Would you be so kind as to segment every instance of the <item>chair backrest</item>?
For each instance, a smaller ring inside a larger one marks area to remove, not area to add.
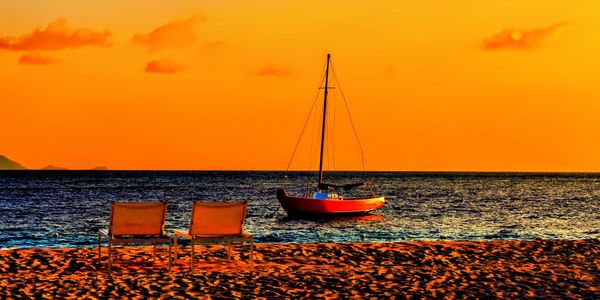
[[[159,235],[164,234],[164,229],[166,214],[167,202],[113,202],[111,206],[111,213],[109,231],[110,235]]]
[[[247,201],[239,202],[193,202],[192,213],[189,232],[192,236],[199,235],[241,235],[243,232],[243,226],[246,214],[247,205]]]

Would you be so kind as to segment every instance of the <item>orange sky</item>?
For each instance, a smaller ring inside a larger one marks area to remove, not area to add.
[[[0,125],[2,129],[0,153],[32,169],[50,164],[74,169],[106,166],[111,169],[205,169],[264,170],[285,169],[321,79],[326,52],[331,52],[340,83],[347,98],[363,146],[367,170],[480,171],[600,171],[600,75],[600,3],[596,1],[274,1],[120,1],[94,0],[46,1],[2,1],[0,12]],[[336,169],[362,169],[356,145],[351,143],[352,132],[346,124],[336,125]],[[310,128],[290,169],[310,169],[308,150],[312,132]],[[343,102],[336,92],[336,114],[342,122]]]

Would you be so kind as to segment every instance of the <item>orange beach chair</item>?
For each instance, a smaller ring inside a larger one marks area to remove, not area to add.
[[[239,202],[193,202],[190,224],[188,230],[174,230],[174,253],[175,261],[177,261],[177,253],[178,237],[186,238],[191,240],[191,272],[194,273],[194,260],[195,252],[194,248],[197,243],[204,244],[219,243],[223,242],[228,244],[228,259],[231,260],[231,247],[233,243],[237,243],[244,244],[249,241],[250,247],[250,264],[252,268],[254,267],[253,256],[253,236],[244,232],[243,226],[246,214],[247,205],[247,201]]]
[[[156,245],[161,244],[168,243],[169,263],[169,273],[171,270],[171,237],[164,232],[167,204],[164,202],[113,202],[111,205],[110,222],[108,229],[100,229],[98,237],[98,264],[101,264],[101,258],[102,236],[108,240],[108,269],[110,274],[112,266],[111,246],[115,244],[153,244],[153,262],[156,257]]]

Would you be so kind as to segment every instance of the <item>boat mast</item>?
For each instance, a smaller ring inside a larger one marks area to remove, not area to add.
[[[319,187],[323,182],[323,157],[325,138],[326,115],[327,106],[328,84],[328,78],[330,63],[330,52],[327,55],[327,61],[325,78],[324,97],[324,104],[322,124],[321,147],[320,153],[319,176]]]

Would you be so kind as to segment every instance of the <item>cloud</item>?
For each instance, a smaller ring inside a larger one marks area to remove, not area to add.
[[[39,52],[31,52],[24,54],[19,58],[19,62],[20,64],[29,65],[45,65],[52,64],[56,63],[56,60],[52,57],[48,55],[45,55]]]
[[[198,16],[193,16],[184,20],[176,20],[160,26],[149,33],[145,34],[135,34],[130,41],[134,44],[147,47],[148,51],[154,51],[168,47],[182,47],[192,45],[196,39],[196,35],[195,28],[198,23],[206,20],[202,17]]]
[[[151,61],[146,65],[145,72],[154,73],[162,73],[171,74],[179,72],[184,70],[183,66],[169,59],[165,58],[160,58],[162,59]]]
[[[565,23],[559,23],[543,28],[535,29],[527,31],[521,30],[506,29],[494,35],[483,42],[483,48],[487,50],[508,49],[533,49],[539,47],[545,43],[553,40],[558,37],[566,25]]]
[[[390,78],[394,77],[396,76],[396,72],[395,68],[389,65],[386,65],[382,72],[383,76]]]
[[[252,74],[254,76],[267,76],[280,77],[284,77],[291,76],[292,72],[288,70],[274,67],[270,66],[268,66]]]
[[[57,50],[87,46],[109,46],[108,39],[112,34],[106,30],[102,31],[95,31],[85,28],[69,29],[66,19],[60,18],[50,23],[44,28],[39,27],[34,29],[33,32],[19,37],[11,36],[0,37],[0,49],[3,49],[16,51]]]

